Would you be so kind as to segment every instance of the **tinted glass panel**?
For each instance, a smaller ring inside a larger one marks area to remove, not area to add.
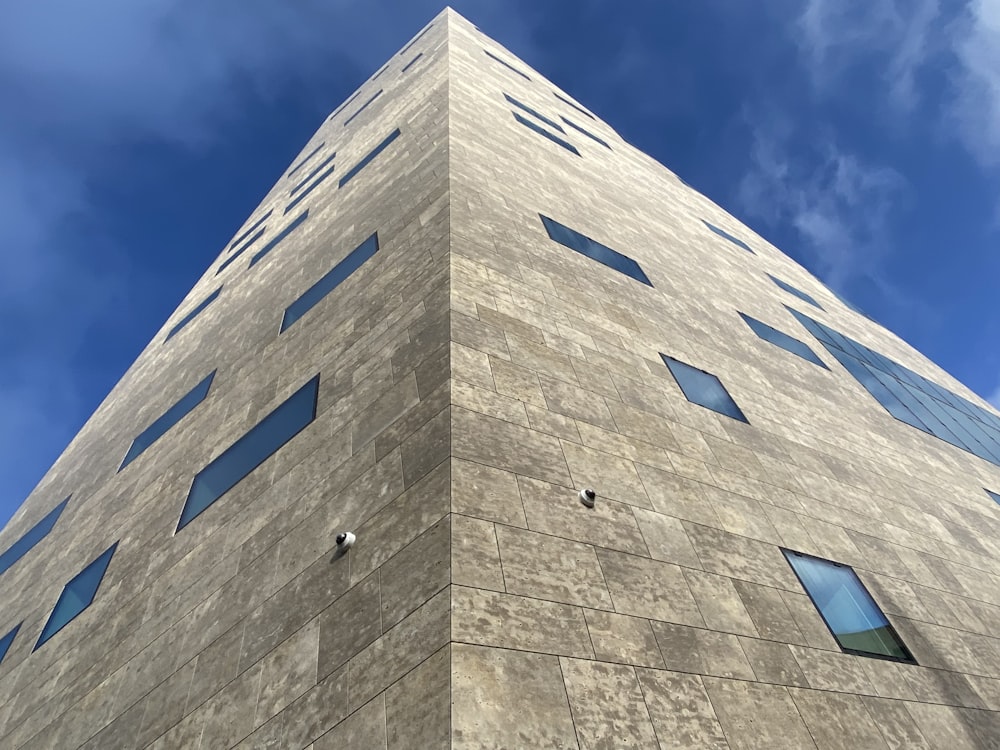
[[[296,230],[308,217],[309,211],[307,208],[303,213],[298,216],[252,257],[249,266],[252,267],[264,257],[280,243]]]
[[[401,134],[399,129],[397,128],[370,152],[356,165],[341,178],[339,183],[339,187],[343,187],[365,167],[373,160]]]
[[[317,177],[295,198],[284,208],[284,213],[287,214],[297,207],[300,203],[328,177],[335,171],[335,165],[331,165]]]
[[[600,138],[563,116],[562,119],[567,125],[603,146],[609,149],[611,148],[609,144]]]
[[[208,393],[215,374],[214,370],[134,439],[120,467],[119,471],[130,463],[172,427],[204,400]]]
[[[571,144],[546,130],[534,122],[523,117],[519,114],[515,112],[514,117],[519,123],[540,134],[571,152],[579,156],[579,151]]]
[[[303,187],[326,167],[331,164],[336,156],[336,152],[334,152],[313,169],[296,185],[292,189],[289,194],[289,197],[294,197]]]
[[[724,230],[704,220],[703,222],[711,231],[750,253],[755,253],[746,243]]]
[[[784,549],[785,556],[842,649],[848,652],[912,662],[913,658],[885,616],[850,567]]]
[[[354,272],[378,250],[378,241],[377,234],[373,234],[302,295],[285,310],[280,330],[282,332],[288,328]]]
[[[348,125],[382,94],[383,90],[380,89],[372,96],[355,112],[343,123],[345,127]]]
[[[419,53],[409,62],[403,67],[401,72],[404,73],[408,71],[423,55],[423,53]]]
[[[235,247],[264,223],[271,214],[273,210],[269,210],[231,243],[230,250]]]
[[[0,639],[0,664],[2,662],[14,640],[20,627],[20,624],[13,628],[13,629]]]
[[[596,119],[592,114],[575,103],[557,92],[553,92],[554,96],[558,99],[591,119]]]
[[[363,91],[363,88],[357,91],[346,101],[339,107],[334,112],[327,120],[332,120],[338,114],[345,109],[351,104],[360,96]]]
[[[740,312],[740,315],[747,324],[759,337],[819,366],[826,368],[826,366],[806,344],[762,322]]]
[[[0,556],[0,575],[9,569],[25,555],[51,531],[70,498],[67,497],[6,550]]]
[[[662,358],[687,399],[692,402],[719,413],[744,422],[748,421],[728,392],[716,376],[669,357],[661,353]]]
[[[250,247],[266,233],[268,227],[264,226],[259,230],[235,252],[230,255],[217,269],[216,275],[218,275],[234,262]]]
[[[769,278],[780,288],[806,302],[820,309],[823,309],[814,298],[791,285],[777,278],[772,275],[768,274]]]
[[[92,562],[65,586],[34,648],[36,650],[81,613],[92,603],[118,545],[117,542]]]
[[[292,177],[297,172],[306,164],[322,149],[326,142],[322,142],[317,146],[308,154],[288,173],[288,177]]]
[[[985,491],[993,500],[999,504],[1000,504],[1000,494],[993,492],[989,490],[985,490]]]
[[[543,215],[539,215],[550,238],[555,241],[647,285],[652,286],[647,276],[636,261],[609,248]]]
[[[504,96],[509,103],[529,114],[560,132],[565,132],[561,125],[546,117],[532,108],[524,104],[505,93]]]
[[[525,79],[531,81],[530,77],[509,63],[487,50],[484,51],[486,55],[520,76]]]
[[[169,340],[192,321],[218,297],[222,288],[221,286],[213,292],[204,300],[200,303],[175,325],[167,334],[165,341]]]
[[[318,374],[286,400],[229,448],[195,476],[177,526],[178,531],[185,526],[291,439],[315,419],[319,380]]]

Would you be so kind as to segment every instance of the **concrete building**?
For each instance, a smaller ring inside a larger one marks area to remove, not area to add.
[[[849,308],[804,269],[623,139],[581,105],[453,12],[443,12],[329,117],[0,534],[0,747],[13,749],[432,748],[1000,748],[1000,507],[987,490],[1000,491],[1000,419],[983,401],[891,333]],[[341,553],[336,538],[347,531],[357,540]]]

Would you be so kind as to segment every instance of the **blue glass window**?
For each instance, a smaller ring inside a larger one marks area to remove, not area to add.
[[[560,118],[569,126],[582,134],[598,143],[606,148],[611,149],[610,145],[602,139],[580,126],[570,120],[564,116]]]
[[[218,297],[223,287],[220,286],[193,309],[176,324],[167,334],[165,341],[169,340],[192,321]]]
[[[850,567],[788,550],[782,551],[834,637],[844,652],[916,663],[914,659],[886,617]]]
[[[234,262],[249,248],[266,233],[267,229],[266,225],[258,231],[243,245],[235,252],[230,255],[219,267],[216,272],[216,275],[220,274],[230,265]]]
[[[524,104],[505,93],[503,97],[511,104],[534,117],[540,121],[561,132],[565,132],[561,125],[543,115],[534,109]]]
[[[513,115],[517,121],[535,132],[540,134],[578,156],[580,155],[579,151],[571,144],[563,139],[551,133],[535,123],[514,112]]]
[[[0,664],[2,662],[14,640],[17,634],[21,624],[17,624],[13,629],[0,639]]]
[[[751,253],[755,254],[751,247],[741,240],[724,230],[704,220],[701,221],[713,232],[741,248]]]
[[[381,88],[373,95],[355,112],[344,122],[344,126],[347,126],[371,104],[384,92]]]
[[[325,145],[325,141],[314,148],[311,152],[301,159],[299,163],[286,175],[290,178],[296,173],[316,155]]]
[[[214,370],[134,439],[118,471],[120,471],[137,457],[205,399],[211,386],[215,374]]]
[[[230,251],[245,239],[266,221],[270,216],[273,209],[270,209],[264,214],[230,244]]]
[[[487,50],[484,50],[486,55],[520,76],[526,80],[531,81],[530,77],[509,63]]]
[[[554,96],[558,99],[584,115],[591,119],[597,120],[596,119],[593,114],[586,110],[569,99],[561,95],[557,92],[553,91]]]
[[[177,531],[183,528],[313,421],[316,415],[319,375],[316,375],[242,437],[195,476],[178,523]]]
[[[377,252],[379,248],[377,234],[373,234],[354,250],[286,309],[281,323],[280,332],[284,331],[298,320]]]
[[[249,266],[252,267],[264,257],[280,243],[295,231],[309,217],[309,211],[307,208],[303,213],[298,216],[252,257]]]
[[[1000,504],[1000,494],[994,492],[989,490],[984,490],[994,501]]]
[[[648,278],[636,261],[561,224],[543,215],[539,215],[549,237],[553,240],[590,258],[649,286],[653,286]]]
[[[661,357],[688,401],[743,422],[749,422],[721,382],[716,376],[693,367],[661,353]]]
[[[768,273],[769,278],[780,288],[806,302],[822,310],[822,306],[812,297],[804,292]]]
[[[339,187],[342,188],[373,160],[401,134],[400,129],[398,127],[359,162],[340,179]]]
[[[286,215],[299,205],[306,197],[329,177],[335,171],[335,165],[331,165],[317,177],[295,198],[285,207],[284,212]]]
[[[793,337],[762,322],[740,312],[742,318],[757,336],[806,360],[825,368],[827,367],[818,357],[808,345]]]
[[[0,555],[0,576],[13,566],[50,532],[70,499],[69,496],[58,505]]]
[[[332,162],[336,156],[336,151],[325,159],[297,184],[293,187],[289,194],[289,197],[294,197],[296,193],[300,190],[322,170]]]
[[[117,541],[83,570],[64,587],[56,604],[33,649],[36,650],[80,614],[89,607],[93,601],[118,545]]]
[[[338,114],[346,108],[360,96],[363,91],[363,87],[358,90],[347,100],[338,107],[331,115],[328,119],[328,121],[333,119]]]
[[[418,53],[415,57],[402,68],[401,73],[406,73],[423,55],[423,53]]]

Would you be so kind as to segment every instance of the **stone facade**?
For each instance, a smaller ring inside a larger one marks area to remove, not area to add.
[[[14,748],[289,748],[851,748],[1000,748],[1000,509],[983,488],[1000,488],[1000,468],[893,419],[787,312],[794,306],[973,402],[982,401],[891,333],[849,309],[801,267],[575,105],[567,95],[448,9],[325,122],[300,155],[310,162],[277,183],[233,239],[271,210],[259,241],[217,274],[239,245],[226,248],[2,532],[2,551],[69,494],[72,498],[51,533],[0,578],[0,635],[23,623],[0,668],[0,746]],[[842,652],[781,552],[784,547],[853,566],[916,658],[909,665]],[[315,420],[183,529],[174,531],[193,477],[318,372],[320,388]],[[116,540],[120,544],[92,605],[38,650],[31,650],[64,584]],[[716,374],[746,415],[747,425],[686,401],[660,352]],[[374,231],[380,250],[292,327],[278,333],[283,310]],[[542,213],[638,261],[652,288],[548,239]],[[132,439],[213,369],[210,396],[126,468],[117,470]],[[830,368],[818,367],[754,336],[737,310],[808,342]],[[291,191],[333,152],[334,172],[285,215]],[[307,207],[309,218],[252,267],[248,260]],[[169,342],[165,334],[221,284],[220,296]],[[812,310],[774,285],[768,272],[815,297],[825,310]],[[396,127],[401,134],[346,184],[338,182]],[[356,546],[339,556],[334,539],[343,529],[356,532]],[[705,220],[751,245],[753,255],[709,231]],[[559,136],[576,154],[516,119],[515,114]],[[576,497],[580,487],[596,488],[597,504],[589,510]]]

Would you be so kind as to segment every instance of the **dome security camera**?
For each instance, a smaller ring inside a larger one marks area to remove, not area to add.
[[[593,508],[596,500],[596,492],[590,488],[581,489],[578,496],[581,503],[588,508]]]
[[[339,533],[336,538],[337,551],[342,554],[351,548],[356,541],[356,537],[354,533],[348,531]]]

